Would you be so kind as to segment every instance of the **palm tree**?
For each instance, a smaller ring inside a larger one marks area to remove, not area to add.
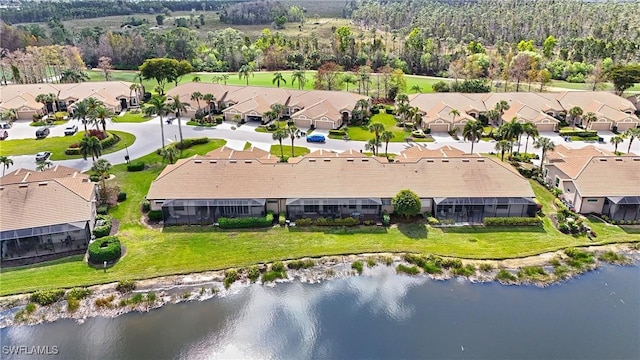
[[[422,93],[422,89],[418,84],[414,84],[410,89],[411,92],[416,93]]]
[[[97,130],[99,127],[96,112],[99,107],[104,106],[103,102],[93,97],[89,97],[89,98],[82,100],[87,102],[87,107],[89,111],[87,115],[89,118],[89,123],[94,125]]]
[[[277,119],[281,118],[284,113],[286,109],[286,108],[283,104],[277,103],[273,104],[272,104],[270,108],[277,114]]]
[[[107,160],[103,158],[99,159],[93,163],[91,170],[96,173],[100,177],[102,184],[102,190],[103,192],[106,188],[106,178],[109,174],[110,169],[111,171],[112,164]]]
[[[618,134],[610,139],[610,143],[615,146],[614,153],[617,154],[618,154],[618,145],[624,141],[624,138]]]
[[[304,88],[306,81],[305,71],[301,70],[298,70],[293,72],[291,77],[292,81],[292,87],[297,81],[298,85],[298,87],[301,91]]]
[[[631,147],[633,142],[635,138],[640,138],[640,128],[630,128],[625,131],[623,136],[629,138],[629,143],[627,153],[631,153]]]
[[[523,124],[523,133],[527,135],[525,146],[525,154],[527,153],[528,145],[528,141],[530,137],[534,138],[538,136],[539,134],[537,127],[531,122],[527,122]]]
[[[507,110],[511,107],[510,106],[506,100],[502,100],[495,104],[495,110],[499,112],[500,116],[500,124],[502,124],[502,116],[506,110]]]
[[[103,129],[103,132],[106,138],[107,135],[106,126],[106,119],[110,118],[114,115],[111,110],[107,108],[104,106],[99,106],[99,107],[95,109],[95,113],[96,119],[98,119]]]
[[[474,143],[479,140],[482,135],[483,129],[482,125],[479,121],[473,120],[469,120],[465,125],[462,132],[464,140],[469,140],[471,143],[471,154],[473,154]]]
[[[298,128],[292,125],[286,128],[289,136],[291,140],[291,157],[294,157],[294,142],[296,137],[298,133]]]
[[[389,158],[388,157],[388,147],[389,143],[394,137],[394,135],[392,131],[386,130],[380,134],[380,141],[384,142],[385,144],[385,157]]]
[[[202,95],[202,100],[204,100],[207,104],[209,108],[209,111],[212,111],[211,106],[211,105],[215,103],[216,99],[216,98],[213,94],[209,93]]]
[[[278,128],[272,135],[273,140],[275,140],[279,142],[281,153],[281,158],[280,156],[281,161],[284,161],[283,145],[282,144],[283,140],[287,138],[289,135],[287,129],[283,128]]]
[[[575,128],[575,124],[576,118],[577,118],[583,115],[583,110],[582,108],[578,106],[574,106],[569,110],[569,114],[571,118],[572,127]]]
[[[179,150],[174,146],[168,146],[161,149],[160,150],[160,154],[164,160],[168,161],[171,164],[173,164],[175,159],[177,158],[179,154]]]
[[[43,171],[48,168],[50,168],[53,164],[52,162],[48,160],[43,160],[45,161],[40,161],[36,162],[36,171]]]
[[[88,75],[84,71],[72,69],[66,69],[61,72],[60,82],[63,83],[77,83],[87,81],[90,79]]]
[[[486,112],[486,117],[495,125],[497,125],[497,122],[501,115],[499,111],[495,109],[491,109]]]
[[[349,85],[352,84],[352,85],[357,83],[357,81],[353,74],[347,73],[345,73],[342,78],[342,80],[346,85],[346,91],[349,91]]]
[[[97,157],[101,156],[102,146],[99,139],[95,136],[88,137],[84,136],[80,142],[79,146],[80,152],[85,161],[90,154],[94,162]]]
[[[7,169],[14,164],[13,160],[6,156],[0,156],[0,163],[3,164],[3,168],[2,175],[4,177],[6,169]]]
[[[180,116],[182,112],[186,112],[187,111],[186,107],[191,105],[188,103],[180,101],[179,96],[180,95],[175,95],[171,104],[170,105],[171,109],[175,112],[178,123],[180,141],[181,145],[183,141],[183,136],[181,126],[181,118]]]
[[[166,103],[167,99],[165,96],[155,95],[145,104],[145,112],[150,115],[153,114],[157,114],[160,120],[161,132],[162,148],[166,147],[165,146],[165,140],[163,124],[163,116],[169,113],[171,110],[170,106]]]
[[[450,109],[449,115],[453,116],[452,117],[452,123],[455,127],[455,123],[456,117],[460,116],[460,112],[456,109],[452,109],[451,111]]]
[[[504,139],[502,139],[497,142],[495,146],[495,150],[500,152],[501,154],[501,160],[504,161],[504,155],[507,150],[509,150],[509,149],[511,145],[509,141]]]
[[[227,73],[219,75],[219,78],[222,82],[223,80],[224,85],[227,85],[227,82],[229,78],[229,74],[225,74]]]
[[[280,72],[276,72],[274,75],[272,82],[272,84],[277,84],[278,89],[279,88],[281,82],[285,84],[286,84],[286,80]]]
[[[523,128],[523,124],[518,121],[517,117],[516,118],[515,116],[509,124],[512,137],[517,139],[518,143],[518,154],[520,151],[520,147],[521,143],[520,138],[523,133],[524,133]],[[513,152],[513,149],[510,151]]]
[[[552,151],[555,149],[555,145],[549,138],[545,137],[538,137],[536,141],[534,143],[534,147],[537,149],[542,149],[541,161],[540,168],[541,172],[544,162],[545,156],[547,151]]]
[[[586,124],[585,128],[589,129],[590,124],[598,119],[595,113],[591,112],[587,112],[582,118],[583,122],[587,123]]]
[[[196,83],[201,81],[201,77],[197,75],[192,77],[192,82],[196,82]]]
[[[193,92],[190,97],[190,100],[195,101],[197,102],[198,110],[199,111],[201,110],[200,103],[199,101],[203,99],[204,96],[203,96],[201,92],[197,91],[195,92]]]
[[[241,79],[245,78],[246,80],[246,84],[248,87],[249,83],[249,76],[253,74],[253,69],[251,65],[245,64],[240,67],[239,72],[238,70],[239,79]]]
[[[396,102],[399,104],[408,103],[409,99],[408,100],[408,95],[403,93],[401,93],[396,96]]]
[[[49,112],[49,108],[46,106],[47,104],[52,102],[52,97],[50,97],[54,94],[39,94],[35,97],[35,101],[39,103],[42,103],[45,108],[47,112],[47,115]]]
[[[358,78],[359,88],[359,93],[361,93],[360,90],[361,88],[363,93],[367,95],[368,95],[368,91],[369,89],[368,87],[371,81],[370,80],[370,76],[368,73],[364,72],[360,72],[358,73],[359,79]]]
[[[80,120],[84,126],[85,132],[85,138],[88,134],[87,121],[87,116],[89,116],[90,110],[87,102],[85,98],[81,101],[75,104],[75,108],[73,112],[73,118],[77,120]]]
[[[418,107],[412,107],[410,112],[411,114],[410,119],[411,121],[414,125],[414,129],[418,129],[417,128],[418,125],[422,126],[422,115],[420,112]]]
[[[218,84],[219,84],[222,79],[221,76],[215,75],[212,78],[212,82]]]
[[[139,92],[142,90],[142,85],[137,83],[132,83],[129,88],[130,88],[130,97],[131,97],[133,92],[135,92],[137,97],[141,97],[140,96]]]
[[[373,138],[374,139],[370,139],[365,145],[365,149],[367,150],[371,150],[374,156],[376,155],[376,149],[380,146],[380,142]]]
[[[402,122],[402,126],[405,127],[405,126],[407,115],[410,115],[411,108],[408,102],[399,102],[397,106],[397,111],[396,109],[397,114],[401,116]]]
[[[385,131],[385,128],[383,124],[378,122],[373,122],[375,123],[371,123],[368,127],[368,130],[373,133],[374,133],[375,137],[375,144],[380,144],[380,134]],[[373,150],[373,154],[375,155],[378,153],[377,148]]]

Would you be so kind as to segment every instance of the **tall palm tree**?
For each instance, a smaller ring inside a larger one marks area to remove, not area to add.
[[[110,118],[114,115],[112,111],[104,106],[99,106],[99,107],[95,109],[95,115],[97,120],[98,120],[102,127],[105,138],[107,135],[106,124],[106,120]]]
[[[99,176],[101,180],[103,192],[105,188],[106,190],[106,177],[108,176],[111,169],[112,165],[109,161],[103,158],[99,159],[93,163],[91,170]]]
[[[407,116],[410,115],[411,109],[409,103],[405,102],[400,102],[397,106],[397,111],[396,109],[397,114],[401,116],[402,122],[402,126],[405,127],[406,123]]]
[[[591,112],[587,112],[582,118],[583,120],[586,124],[587,125],[584,127],[588,129],[591,123],[597,121],[598,118],[597,117],[595,113]]]
[[[452,117],[452,123],[454,127],[455,125],[455,123],[456,117],[460,116],[460,112],[456,109],[453,109],[449,111],[449,115],[453,116]]]
[[[384,142],[385,144],[385,157],[389,158],[388,157],[388,146],[390,141],[393,140],[394,136],[393,132],[388,130],[384,130],[380,135],[380,141]]]
[[[357,83],[357,81],[353,74],[347,73],[346,73],[342,76],[342,80],[345,85],[346,83],[346,91],[349,91],[349,87],[350,83],[352,85]]]
[[[486,117],[490,120],[492,124],[497,125],[499,119],[501,115],[499,111],[495,109],[491,109],[486,112]]]
[[[186,107],[191,105],[188,103],[180,101],[179,96],[180,95],[175,95],[171,104],[170,105],[171,109],[175,112],[178,123],[180,141],[181,145],[183,141],[183,136],[181,126],[181,113],[185,112],[187,111]]]
[[[376,151],[379,146],[380,146],[380,142],[373,138],[374,139],[370,139],[365,145],[365,149],[367,150],[371,150],[374,156],[376,155]]]
[[[360,72],[358,73],[359,79],[358,78],[359,88],[359,93],[361,93],[360,89],[362,89],[362,93],[363,93],[368,96],[369,84],[371,83],[370,76],[368,73],[364,72]]]
[[[14,164],[13,160],[6,156],[0,156],[0,162],[3,166],[2,175],[4,177],[6,169],[7,169]]]
[[[578,106],[574,106],[569,110],[569,114],[571,118],[571,123],[573,128],[575,128],[575,123],[577,118],[583,115],[583,110],[582,108]]]
[[[165,96],[155,95],[145,104],[145,113],[149,115],[154,114],[158,115],[160,120],[161,132],[162,148],[166,147],[165,146],[165,140],[163,124],[163,116],[169,113],[171,110],[170,106],[167,103],[167,99]]]
[[[614,153],[618,154],[618,145],[624,141],[624,138],[618,134],[610,139],[610,143],[615,147],[614,149]]]
[[[298,87],[301,91],[304,88],[306,81],[305,71],[301,70],[298,70],[293,72],[291,77],[292,81],[292,87],[297,81],[298,85]]]
[[[510,108],[510,106],[506,100],[500,100],[495,106],[495,110],[499,112],[500,116],[500,126],[502,123],[502,117],[504,114],[504,112]]]
[[[283,128],[278,128],[272,135],[273,140],[275,140],[279,142],[281,153],[281,158],[280,156],[281,161],[284,161],[283,144],[282,145],[283,140],[287,138],[289,135],[287,129]]]
[[[96,113],[98,108],[105,105],[104,104],[103,102],[93,97],[90,97],[83,100],[87,102],[87,107],[89,111],[87,115],[89,118],[88,122],[94,125],[97,130],[99,128],[99,124],[97,120],[97,117]]]
[[[130,90],[130,97],[133,95],[131,94],[135,92],[137,97],[139,97],[139,91],[141,90],[142,86],[141,84],[136,83],[132,83],[129,88]]]
[[[525,154],[527,153],[528,147],[528,141],[530,137],[535,138],[539,135],[538,129],[537,128],[533,123],[528,121],[528,122],[524,123],[523,126],[523,133],[527,135],[526,139],[525,148]]]
[[[286,128],[291,141],[291,157],[294,157],[294,142],[298,133],[298,128],[293,125],[290,126]]]
[[[501,154],[501,161],[504,161],[504,155],[507,150],[509,150],[511,144],[510,143],[508,140],[503,139],[496,142],[495,149],[495,150],[500,152]]]
[[[200,104],[200,100],[202,100],[204,96],[203,95],[201,92],[197,91],[192,93],[191,92],[190,100],[195,101],[197,102],[198,110],[199,112],[201,109]]]
[[[482,135],[483,129],[482,125],[479,121],[473,120],[469,120],[465,125],[462,132],[464,140],[469,140],[471,143],[471,154],[473,154],[474,143],[479,140]]]
[[[73,112],[73,118],[77,120],[81,121],[84,126],[85,134],[85,138],[88,134],[87,122],[87,117],[88,117],[91,110],[89,107],[87,102],[83,99],[84,100],[80,101],[75,104],[75,108]]]
[[[640,138],[640,128],[630,128],[625,131],[623,136],[629,138],[629,143],[627,153],[631,153],[631,147],[633,142],[635,138]]]
[[[518,143],[518,153],[520,152],[521,140],[521,135],[524,133],[523,128],[523,124],[518,121],[517,117],[514,117],[509,124],[509,125],[511,129],[511,133],[513,138],[517,139]],[[513,148],[512,151],[513,153]]]
[[[272,84],[277,84],[278,89],[279,88],[281,82],[285,84],[286,84],[286,80],[280,72],[276,72],[272,80]]]
[[[93,161],[100,156],[101,156],[102,146],[99,139],[95,136],[88,137],[86,136],[80,140],[79,146],[80,152],[85,161],[90,154]]]
[[[549,138],[545,137],[538,137],[534,143],[534,147],[537,149],[541,149],[542,151],[540,169],[542,171],[546,153],[548,151],[552,151],[555,149],[555,145]]]
[[[211,106],[211,105],[215,103],[216,99],[216,98],[213,94],[209,93],[202,95],[202,100],[204,100],[207,104],[209,108],[209,111],[212,111]]]
[[[246,79],[246,84],[248,87],[249,83],[249,76],[254,74],[253,73],[253,69],[251,65],[245,64],[246,65],[242,65],[238,71],[239,78],[240,80],[244,78]]]
[[[379,145],[380,143],[380,134],[385,131],[385,128],[383,124],[378,122],[373,122],[375,123],[371,123],[368,127],[368,130],[373,133],[374,133],[375,143]],[[374,155],[378,154],[377,147],[373,150]]]

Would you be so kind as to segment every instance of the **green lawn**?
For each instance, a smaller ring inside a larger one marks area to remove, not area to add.
[[[123,116],[114,116],[112,119],[113,122],[118,123],[139,123],[148,121],[153,118],[150,116],[146,116],[142,113],[139,113],[135,114],[130,112],[126,112]]]
[[[27,139],[5,140],[0,148],[0,155],[5,156],[12,156],[34,154],[43,151],[48,151],[52,152],[51,160],[60,160],[77,159],[83,157],[80,155],[67,155],[63,152],[72,144],[79,143],[85,132],[81,130],[73,136],[53,137],[48,137],[44,139]],[[116,134],[122,139],[113,146],[104,150],[103,155],[124,149],[125,145],[130,146],[134,143],[136,138],[134,134],[118,131],[107,130],[108,132]]]
[[[310,153],[310,152],[309,148],[297,146],[294,146],[294,151],[293,149],[294,155],[292,156],[296,157],[305,155]],[[274,145],[272,145],[270,149],[270,153],[279,157],[281,155],[281,151],[279,143]],[[291,146],[289,145],[284,145],[284,141],[283,144],[283,152],[285,157],[290,157],[291,155]]]
[[[589,91],[593,88],[589,84],[583,83],[571,83],[566,81],[560,80],[554,80],[549,86],[553,87],[570,89],[577,90],[587,90]],[[640,91],[640,82],[626,91],[632,92],[636,92]],[[609,91],[613,90],[613,83],[606,83],[603,90]],[[540,86],[536,87],[537,88]]]
[[[373,115],[370,119],[369,124],[377,122],[382,123],[386,130],[393,131],[394,137],[390,142],[404,142],[406,137],[410,137],[411,133],[403,128],[396,126],[396,122],[393,115],[384,113],[380,113]],[[375,138],[375,134],[369,131],[367,126],[350,126],[346,129],[350,139],[356,141],[368,141]]]
[[[110,213],[121,222],[119,236],[126,249],[126,255],[105,273],[87,266],[80,256],[19,268],[2,269],[0,273],[1,295],[32,291],[37,289],[69,287],[102,283],[125,279],[139,279],[174,274],[247,266],[253,264],[285,259],[371,252],[416,252],[477,259],[498,259],[528,256],[573,246],[594,245],[618,242],[640,241],[640,234],[632,234],[616,226],[607,225],[591,219],[587,221],[598,234],[596,241],[590,241],[584,236],[576,237],[562,234],[554,228],[547,217],[542,227],[509,227],[490,229],[479,227],[451,228],[432,228],[419,223],[398,225],[383,231],[356,230],[342,231],[334,229],[277,228],[258,230],[224,231],[209,227],[168,227],[163,230],[147,228],[141,224],[140,205],[152,181],[164,166],[160,157],[154,153],[135,161],[144,161],[149,167],[146,171],[127,173],[125,165],[114,165],[115,182],[127,193],[127,200],[111,209]],[[554,212],[553,195],[537,183],[532,182],[533,189],[547,215]],[[215,140],[210,143],[196,146],[182,152],[183,157],[205,153],[224,144],[225,140]]]

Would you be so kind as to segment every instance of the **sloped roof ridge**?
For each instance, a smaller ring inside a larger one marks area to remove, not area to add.
[[[75,195],[86,201],[90,200],[90,198],[86,198],[74,190],[66,184],[64,183],[67,181],[83,181],[87,179],[67,178],[61,178],[59,179],[54,179],[52,180],[56,182]]]

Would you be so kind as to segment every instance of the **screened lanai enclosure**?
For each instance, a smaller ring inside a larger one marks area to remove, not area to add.
[[[380,198],[336,198],[314,199],[295,198],[286,200],[287,212],[289,219],[293,220],[301,218],[316,218],[320,217],[333,218],[339,218],[352,217],[367,220],[374,220],[379,218],[381,211],[382,202]]]
[[[266,215],[265,199],[226,199],[222,200],[204,199],[195,199],[191,200],[169,200],[164,202],[162,206],[164,225],[198,225],[215,224],[220,217],[234,218],[239,217],[262,216]]]
[[[22,229],[14,230],[9,230],[0,232],[0,256],[3,266],[13,266],[24,265],[36,262],[50,260],[61,257],[84,252],[88,245],[90,239],[91,233],[88,221],[69,223]]]
[[[607,197],[605,200],[602,213],[612,219],[617,221],[624,220],[640,220],[640,196],[624,196],[622,197]]]
[[[530,198],[517,197],[499,198],[491,197],[489,198],[434,198],[435,211],[434,216],[441,220],[447,219],[457,222],[480,223],[486,217],[533,217],[537,211],[535,202]]]

